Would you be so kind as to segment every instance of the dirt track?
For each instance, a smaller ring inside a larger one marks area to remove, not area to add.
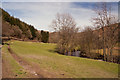
[[[40,69],[39,65],[38,65],[34,63],[32,63],[32,65],[27,62],[22,58],[18,56],[14,53],[10,47],[11,46],[8,46],[8,50],[15,60],[24,68],[27,72],[31,74],[31,76],[29,77],[34,78],[50,78],[57,77],[55,75],[45,70]]]
[[[25,70],[33,76],[31,77],[42,78],[44,77],[42,76],[35,71],[32,66],[20,57],[15,54],[11,49],[9,45],[8,47],[8,50],[13,57]]]

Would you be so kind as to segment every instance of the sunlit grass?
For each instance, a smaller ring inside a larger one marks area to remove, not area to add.
[[[11,72],[9,72],[10,74],[8,76],[12,76],[12,77],[19,77],[19,78],[24,78],[26,76],[26,74],[24,74],[25,73],[25,71],[22,66],[19,65],[19,63],[11,56],[11,54],[9,53],[9,51],[8,51],[8,46],[7,45],[5,45],[2,47],[2,58],[4,60],[4,63],[3,64],[6,64],[6,66],[5,67],[7,67],[7,69],[9,69]],[[3,68],[4,68],[4,65]],[[7,75],[6,75],[7,76]],[[17,76],[16,76],[17,75]]]
[[[40,68],[48,70],[50,72],[60,74],[65,74],[66,77],[80,78],[100,78],[98,77],[105,78],[109,78],[118,77],[118,64],[106,62],[94,60],[93,59],[89,59],[77,57],[61,55],[55,52],[56,44],[46,43],[29,42],[16,41],[12,41],[11,43],[11,47],[12,49],[17,55],[22,57],[32,65],[32,63],[35,63],[39,65],[40,67]],[[59,76],[58,74],[57,76]]]

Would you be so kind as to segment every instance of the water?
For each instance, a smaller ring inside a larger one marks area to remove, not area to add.
[[[80,55],[81,51],[73,51],[75,52],[70,52],[64,54],[66,55],[73,56],[80,57]]]

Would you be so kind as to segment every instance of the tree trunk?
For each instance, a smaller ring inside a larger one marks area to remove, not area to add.
[[[110,48],[107,48],[107,61],[110,62],[111,62],[110,52]]]
[[[105,37],[104,32],[104,28],[102,28],[103,32],[103,51],[104,61],[106,61],[106,53],[105,42]]]
[[[112,53],[113,51],[111,47],[110,50],[110,61],[113,62],[113,57]]]

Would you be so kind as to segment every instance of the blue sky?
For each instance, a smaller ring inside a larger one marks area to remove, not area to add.
[[[49,26],[57,13],[68,13],[72,15],[72,16],[75,20],[77,24],[77,27],[84,28],[84,27],[89,25],[91,26],[92,24],[90,20],[91,20],[91,18],[95,16],[95,15],[92,9],[94,8],[94,4],[96,3],[92,2],[10,2],[8,1],[10,0],[6,0],[9,2],[3,2],[2,3],[2,8],[4,9],[8,12],[13,16],[19,18],[23,21],[34,26],[36,29],[41,30],[53,31]],[[117,17],[118,10],[117,6],[117,2],[113,2],[109,4],[112,4],[114,16],[115,14]]]

